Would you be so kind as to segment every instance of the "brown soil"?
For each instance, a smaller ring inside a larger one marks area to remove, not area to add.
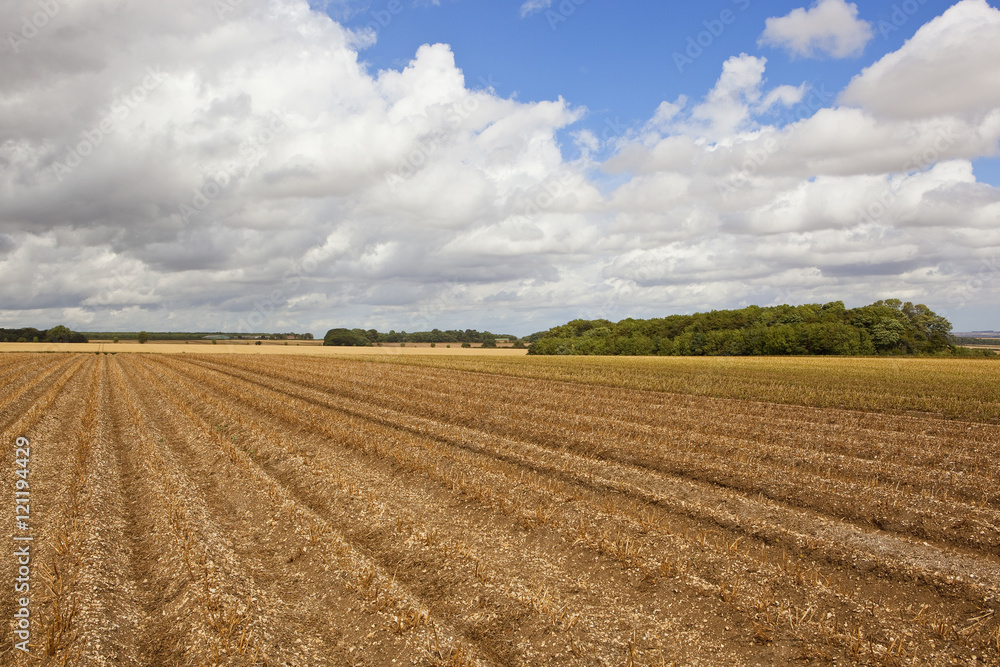
[[[19,435],[31,439],[32,655],[26,658],[8,639],[0,649],[1,664],[162,665],[547,665],[1000,664],[1000,426],[937,419],[709,398],[341,359],[228,355],[0,355],[0,431],[10,454],[0,477],[0,498],[14,498],[13,442]],[[13,581],[16,565],[9,555],[0,564],[5,581]],[[14,595],[0,596],[0,612],[12,619]]]

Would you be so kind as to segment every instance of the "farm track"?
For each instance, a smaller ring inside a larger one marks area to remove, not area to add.
[[[291,358],[123,355],[19,355],[16,363],[0,357],[4,439],[24,435],[33,441],[33,505],[39,596],[35,609],[41,664],[570,664],[593,665],[856,663],[873,665],[1000,663],[999,456],[1000,428],[990,425],[606,388],[409,366]],[[30,664],[4,645],[0,663]],[[12,479],[5,473],[1,491],[12,498]],[[0,609],[10,619],[14,603],[4,598]]]

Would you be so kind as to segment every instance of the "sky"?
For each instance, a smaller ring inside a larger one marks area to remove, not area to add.
[[[962,330],[1000,329],[1000,11],[996,2],[710,0],[699,3],[593,0],[178,0],[168,3],[104,0],[4,0],[0,19],[0,327],[65,325],[80,331],[323,332],[340,326],[409,331],[465,327],[524,335],[579,318],[653,317],[751,305],[845,302],[850,308],[890,297],[926,304]]]

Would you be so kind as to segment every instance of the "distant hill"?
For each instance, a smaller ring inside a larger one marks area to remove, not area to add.
[[[924,305],[891,299],[848,310],[842,301],[795,306],[749,307],[738,310],[724,310],[643,320],[628,319],[615,323],[605,320],[576,320],[530,337],[532,345],[528,354],[601,355],[859,355],[972,354],[971,350],[958,347],[950,333],[952,326],[948,320],[936,314]]]
[[[968,338],[986,339],[993,338],[1000,338],[1000,332],[994,331],[989,331],[955,332],[953,335],[957,337]]]

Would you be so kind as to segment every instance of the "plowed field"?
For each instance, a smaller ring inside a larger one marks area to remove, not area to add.
[[[0,649],[0,663],[22,665],[551,665],[1000,664],[1000,429],[998,425],[919,415],[809,407],[345,359],[239,355],[0,354],[0,427],[6,452],[0,494],[9,509],[5,540],[30,536],[30,655],[15,647],[19,598],[12,587],[20,568],[11,545],[0,559],[5,590],[0,606],[10,628]],[[15,499],[30,494],[30,517],[15,524]],[[30,452],[14,453],[19,436],[30,442]]]

